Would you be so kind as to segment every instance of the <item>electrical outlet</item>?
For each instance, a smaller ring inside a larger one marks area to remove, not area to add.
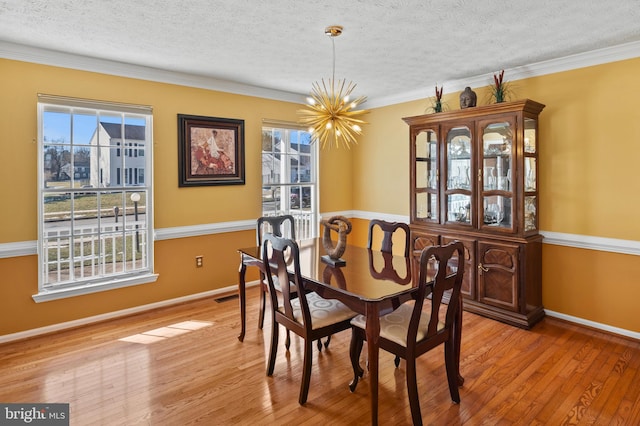
[[[196,267],[203,267],[203,257],[201,254],[200,256],[196,256]]]

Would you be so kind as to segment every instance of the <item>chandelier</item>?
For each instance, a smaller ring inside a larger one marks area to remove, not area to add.
[[[313,141],[320,141],[322,149],[326,145],[339,147],[341,143],[349,149],[351,144],[357,144],[356,136],[362,134],[361,124],[367,123],[358,117],[369,112],[368,110],[355,110],[358,106],[366,101],[366,96],[361,96],[354,100],[349,99],[356,86],[353,82],[348,82],[344,79],[335,81],[335,47],[334,38],[342,34],[343,27],[339,26],[330,26],[325,29],[325,35],[331,37],[333,49],[333,76],[326,83],[323,78],[320,83],[316,82],[312,83],[312,92],[307,99],[306,109],[297,111],[301,116],[301,123],[307,125]]]

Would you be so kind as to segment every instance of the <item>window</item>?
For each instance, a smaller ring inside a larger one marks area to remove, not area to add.
[[[39,231],[38,246],[39,268],[39,292],[33,297],[37,302],[154,281],[153,262],[152,185],[143,178],[152,172],[152,112],[150,107],[110,103],[43,95],[39,95],[38,109],[39,195]],[[122,148],[133,145],[145,155],[132,157]],[[120,172],[125,171],[123,185]]]
[[[262,216],[275,216],[283,214],[290,214],[294,216],[296,224],[296,234],[298,238],[310,238],[318,235],[317,165],[318,153],[317,144],[311,144],[311,138],[309,133],[294,124],[286,123],[264,122],[262,130]]]

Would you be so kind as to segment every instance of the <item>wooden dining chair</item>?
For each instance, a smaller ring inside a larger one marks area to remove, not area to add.
[[[373,257],[370,257],[370,270],[373,277],[383,277],[387,274],[391,274],[395,273],[394,281],[405,284],[411,281],[411,272],[408,268],[404,276],[399,276],[391,264],[393,252],[393,236],[398,232],[404,232],[404,246],[403,253],[408,265],[410,265],[410,260],[409,255],[411,247],[410,236],[410,228],[408,224],[400,222],[393,222],[377,219],[371,219],[369,225],[367,248],[372,250],[376,247],[380,251],[386,256],[384,269],[378,271],[373,264]],[[381,233],[381,241],[379,246],[375,244],[376,236]],[[400,361],[400,357],[396,356],[394,362],[397,368]]]
[[[264,216],[257,219],[256,226],[256,232],[257,246],[260,247],[263,241],[263,235],[267,232],[271,233],[277,236],[285,237],[296,240],[295,223],[293,215],[281,215],[279,216]],[[268,292],[268,287],[266,281],[264,272],[260,271],[260,307],[258,321],[259,330],[263,328],[265,311],[266,295]]]
[[[392,253],[393,245],[393,236],[398,232],[404,232],[404,256],[408,257],[410,249],[410,229],[408,224],[400,222],[391,222],[378,219],[372,219],[369,223],[369,227],[367,248],[372,249],[376,249],[385,253]],[[379,246],[376,244],[378,233],[381,233],[382,237],[381,242]]]
[[[313,352],[312,347],[313,341],[329,336],[337,332],[350,328],[350,321],[356,314],[340,301],[322,298],[316,293],[306,289],[300,270],[299,249],[297,243],[293,240],[265,233],[262,248],[262,257],[263,263],[269,269],[266,274],[271,299],[272,325],[272,336],[267,371],[268,376],[273,375],[277,350],[280,325],[303,338],[304,346],[303,372],[298,402],[302,405],[306,403],[310,383]],[[280,284],[280,293],[276,290],[274,276],[276,276]]]
[[[456,403],[460,402],[459,389],[459,341],[461,322],[461,288],[464,269],[464,248],[461,242],[455,241],[445,246],[429,246],[422,251],[419,263],[419,276],[418,287],[413,301],[403,304],[394,311],[380,318],[380,328],[379,347],[406,360],[406,381],[412,417],[414,425],[422,425],[416,371],[416,358],[443,343],[447,377],[451,398]],[[359,315],[352,320],[352,338],[350,348],[350,355],[354,374],[354,378],[350,385],[351,392],[355,391],[359,379],[364,373],[358,362],[365,338],[366,317]],[[445,292],[451,293],[448,304],[442,303]],[[425,303],[428,295],[431,299]]]

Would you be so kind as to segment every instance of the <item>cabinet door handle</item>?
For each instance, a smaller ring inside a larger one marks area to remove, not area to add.
[[[483,272],[488,272],[489,270],[490,269],[485,267],[481,264],[483,263],[479,263],[478,265],[478,269]]]

